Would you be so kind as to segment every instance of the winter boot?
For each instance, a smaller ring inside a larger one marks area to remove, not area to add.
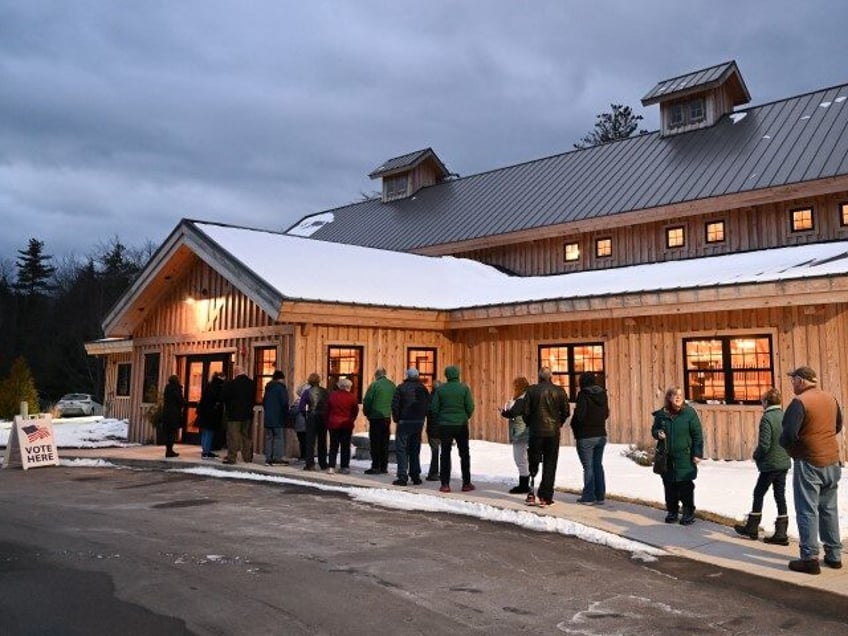
[[[764,537],[764,543],[773,544],[785,546],[789,545],[787,534],[788,520],[788,516],[785,515],[776,517],[775,526],[775,532],[773,536],[769,537]]]
[[[759,523],[761,519],[761,513],[756,513],[752,512],[747,515],[747,520],[745,524],[738,524],[734,525],[734,529],[738,534],[746,537],[752,540],[758,540],[758,535]]]
[[[530,492],[529,483],[529,475],[527,476],[519,476],[519,484],[509,490],[509,494],[522,494]]]

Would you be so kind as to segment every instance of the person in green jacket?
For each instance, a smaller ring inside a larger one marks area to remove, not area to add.
[[[386,370],[382,367],[375,369],[374,380],[369,386],[363,399],[363,413],[369,421],[369,442],[371,461],[371,468],[364,470],[365,474],[387,474],[388,470],[391,412],[392,401],[396,388],[395,384],[386,376]]]
[[[468,422],[474,411],[475,406],[469,387],[460,381],[460,372],[457,366],[448,366],[445,370],[446,382],[436,388],[432,397],[431,410],[436,417],[439,424],[440,444],[441,448],[440,461],[440,492],[450,492],[451,460],[452,445],[455,439],[459,451],[462,480],[462,491],[467,492],[476,489],[471,482]]]
[[[736,532],[753,540],[757,540],[762,513],[764,498],[770,487],[772,487],[778,514],[775,524],[775,532],[773,536],[764,538],[764,542],[772,544],[787,545],[788,512],[785,493],[787,472],[791,466],[791,458],[779,442],[782,431],[783,412],[781,406],[782,397],[779,389],[771,388],[763,394],[761,400],[764,410],[759,425],[758,444],[754,451],[753,456],[758,468],[759,474],[753,493],[753,504],[745,524],[738,524],[734,526]]]
[[[665,392],[664,407],[652,413],[654,419],[651,432],[654,439],[661,440],[667,445],[669,461],[668,470],[662,475],[667,513],[665,523],[675,523],[679,520],[681,525],[689,525],[695,522],[694,481],[697,476],[697,464],[703,457],[704,440],[702,427],[696,411],[684,401],[683,393],[681,387],[673,386]],[[682,516],[679,516],[682,503]]]

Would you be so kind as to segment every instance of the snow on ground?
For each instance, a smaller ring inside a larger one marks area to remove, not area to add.
[[[532,529],[575,534],[577,524],[561,519],[541,517],[523,512],[507,511],[437,495],[407,493],[398,489],[360,488],[327,485],[321,487],[346,492],[356,498],[391,507],[439,510],[518,524]],[[695,495],[697,509],[741,520],[750,509],[752,491],[758,475],[754,461],[731,462],[706,460],[700,463]],[[648,467],[639,465],[625,456],[627,445],[607,444],[604,459],[608,494],[662,504],[663,492],[661,481]],[[90,417],[54,419],[54,428],[59,448],[94,448],[134,446],[126,441],[127,421]],[[475,482],[502,486],[506,489],[517,482],[517,474],[512,458],[512,450],[508,444],[471,440],[471,461],[472,477]],[[582,487],[582,470],[574,447],[563,446],[560,453],[556,481],[557,487],[577,491]],[[291,483],[316,484],[287,477],[242,471],[215,470],[215,463],[187,471],[221,478],[278,481]],[[839,496],[840,527],[843,540],[848,539],[848,469],[843,474]],[[766,496],[762,525],[770,533],[777,511],[770,491]],[[64,465],[107,466],[112,465],[102,460],[83,460],[72,462],[65,459]],[[10,422],[0,422],[0,446],[6,446]],[[610,545],[620,538],[592,534],[588,539]],[[423,445],[421,453],[422,469],[426,471],[430,458],[428,445]],[[787,497],[791,516],[794,512],[790,471],[788,478]],[[369,461],[351,460],[353,472],[370,467]],[[575,494],[557,493],[556,498],[566,501],[577,498]],[[790,522],[789,534],[797,539],[797,528]],[[587,528],[589,534],[598,532]]]

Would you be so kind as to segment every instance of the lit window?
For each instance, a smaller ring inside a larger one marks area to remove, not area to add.
[[[123,397],[130,396],[131,374],[132,365],[129,363],[118,363],[117,368],[116,396]]]
[[[357,401],[361,403],[363,378],[362,374],[363,346],[329,346],[328,350],[327,367],[327,388],[331,391],[335,389],[340,378],[348,378],[352,383],[351,392],[357,396]]]
[[[564,250],[564,257],[566,262],[573,262],[579,260],[580,254],[579,243],[575,242],[570,243],[566,243]]]
[[[677,226],[679,227],[668,228],[666,231],[666,244],[667,248],[683,247],[685,243],[685,235],[683,227]]]
[[[254,348],[254,378],[256,389],[255,402],[261,404],[265,385],[272,379],[274,371],[277,370],[277,350],[276,346],[266,346]]]
[[[433,382],[436,376],[437,371],[436,348],[407,348],[407,361],[406,368],[416,368],[419,372],[419,378],[431,393],[433,389]]]
[[[611,242],[611,238],[596,239],[596,257],[601,258],[610,257],[612,253]]]
[[[848,202],[840,203],[840,220],[842,226],[848,226]]]
[[[707,339],[684,339],[686,399],[703,403],[758,404],[763,393],[774,384],[771,336],[765,335],[750,336],[719,336]]]
[[[812,230],[814,226],[813,217],[813,209],[809,207],[807,208],[796,209],[791,211],[791,230],[794,232]]]
[[[599,385],[605,386],[604,353],[604,347],[602,343],[590,343],[586,344],[573,344],[539,345],[538,350],[538,363],[539,368],[546,366],[552,369],[552,381],[565,389],[571,401],[575,400],[579,386],[578,382],[580,373],[593,372],[596,376]]]
[[[723,242],[725,239],[725,225],[724,221],[714,221],[706,224],[706,243],[712,243]]]

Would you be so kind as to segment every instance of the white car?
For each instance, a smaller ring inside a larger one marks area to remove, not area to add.
[[[97,415],[102,414],[102,406],[95,400],[93,395],[84,393],[70,393],[64,395],[55,405],[58,417],[65,417],[71,415]]]

